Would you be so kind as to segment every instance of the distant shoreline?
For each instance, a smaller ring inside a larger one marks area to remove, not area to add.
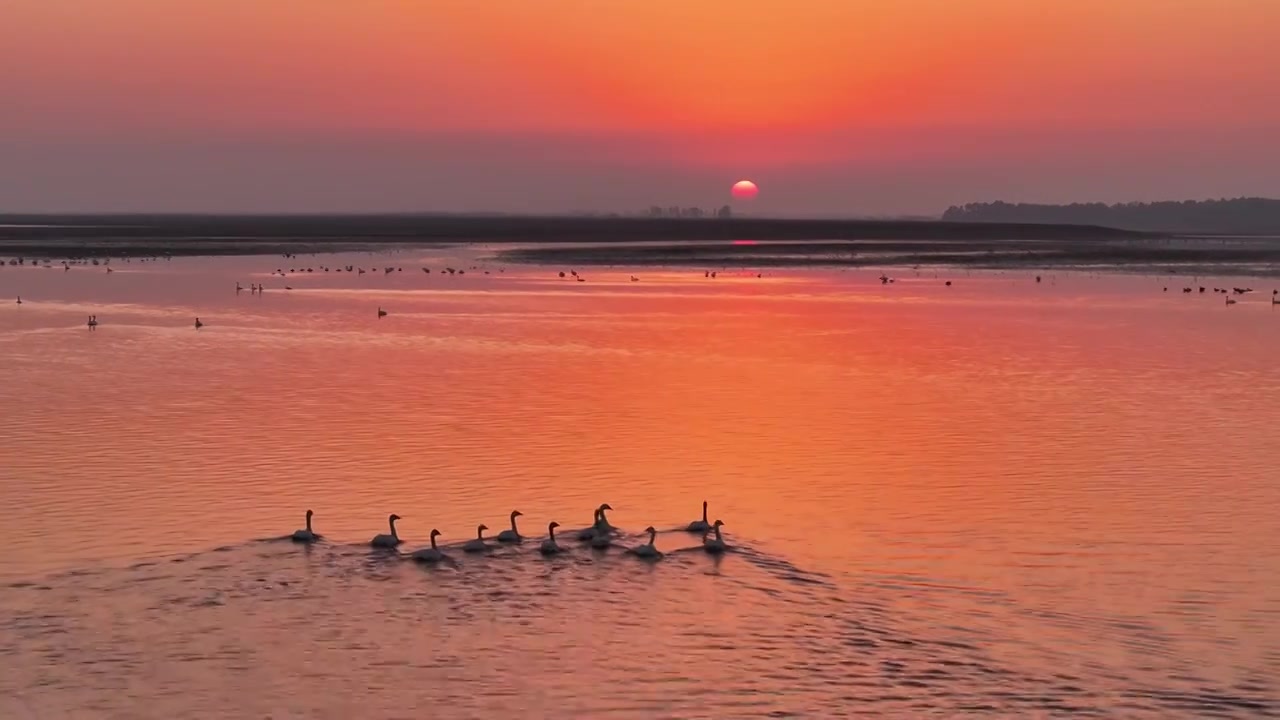
[[[366,216],[32,215],[0,216],[0,257],[53,258],[252,255],[346,252],[454,245],[496,245],[494,258],[499,262],[631,266],[676,265],[706,267],[904,266],[921,265],[981,268],[1084,268],[1185,274],[1280,275],[1280,238],[1180,236],[1090,226],[925,221],[553,217],[388,215]]]
[[[334,251],[353,247],[479,243],[591,243],[657,241],[681,242],[836,240],[1032,241],[1151,237],[1144,233],[1091,226],[923,221],[759,219],[755,218],[709,219],[509,216],[391,215],[208,216],[199,215],[0,215],[0,253],[34,255],[79,252],[89,255],[138,255],[265,254],[284,252]]]

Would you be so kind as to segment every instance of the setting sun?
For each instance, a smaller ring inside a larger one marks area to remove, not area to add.
[[[749,180],[741,180],[734,184],[731,191],[734,198],[737,199],[747,200],[755,198],[759,192],[758,186],[753,182]]]

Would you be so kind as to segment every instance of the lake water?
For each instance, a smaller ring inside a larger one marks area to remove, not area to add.
[[[561,718],[947,717],[1277,717],[1280,705],[1280,317],[1267,281],[1201,279],[1206,286],[1259,288],[1230,307],[1217,292],[1182,294],[1187,279],[1059,272],[991,273],[897,269],[886,286],[873,270],[732,271],[705,278],[703,268],[588,268],[561,280],[564,268],[500,265],[477,248],[341,256],[196,258],[55,268],[0,267],[0,365],[4,370],[0,491],[0,718],[483,718],[501,714]],[[661,562],[582,547],[571,537],[605,501],[627,547],[655,525]],[[424,546],[433,527],[456,564],[429,568],[365,546],[395,512],[406,552]],[[498,532],[514,508],[530,541],[477,557],[459,551],[481,521]],[[706,499],[732,550],[720,558],[703,553],[699,536],[681,532]],[[566,555],[546,560],[535,551],[551,519],[562,523]],[[309,548],[279,539],[301,526],[308,507],[326,541]]]

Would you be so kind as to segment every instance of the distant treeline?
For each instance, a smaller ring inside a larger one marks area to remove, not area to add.
[[[1035,223],[1092,225],[1134,230],[1195,233],[1252,234],[1280,234],[1280,200],[1261,198],[1240,198],[1200,201],[1107,204],[1101,203],[1076,203],[1068,205],[1057,205],[997,202],[968,204],[949,208],[943,215],[943,221],[998,223]]]

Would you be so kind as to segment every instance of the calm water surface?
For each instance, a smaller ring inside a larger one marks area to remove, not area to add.
[[[882,286],[875,271],[726,272],[707,279],[701,269],[583,269],[583,283],[547,267],[505,267],[480,259],[485,251],[428,250],[379,255],[191,259],[54,270],[0,267],[0,367],[5,368],[0,478],[0,717],[477,718],[523,709],[526,717],[713,718],[792,717],[1267,717],[1280,715],[1280,319],[1269,283],[1229,308],[1219,294],[1180,293],[1186,279],[1061,273],[889,272],[899,281]],[[603,501],[630,546],[653,524],[666,558],[656,564],[562,539],[571,552],[548,561],[535,552],[550,519],[580,529]],[[433,569],[366,548],[394,511],[407,551],[424,546],[433,527],[457,563]],[[475,558],[459,550],[481,521],[498,531],[517,507],[528,542]],[[682,528],[707,499],[733,550],[716,559]],[[307,507],[327,541],[308,548],[278,539],[300,526]],[[268,284],[266,295],[234,292],[235,282]],[[322,271],[349,265],[377,269],[363,275]]]

